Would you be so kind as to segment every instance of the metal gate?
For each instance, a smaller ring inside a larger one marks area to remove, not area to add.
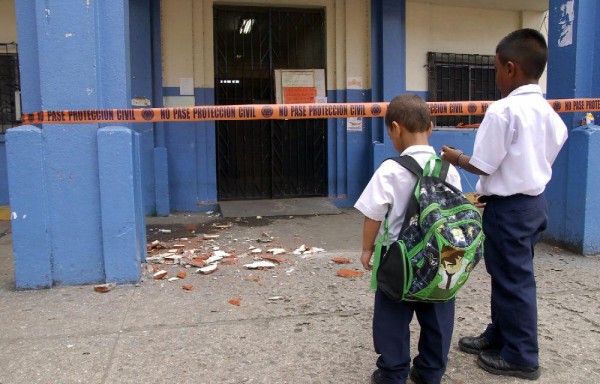
[[[18,60],[17,43],[0,43],[0,134],[5,133],[6,129],[18,125],[21,119],[20,100],[20,81]]]
[[[231,7],[219,6],[214,9],[215,63],[215,100],[217,105],[246,104],[270,104],[275,102],[274,69],[302,69],[325,68],[325,32],[324,13],[322,9],[296,9]],[[298,120],[217,121],[217,187],[219,200],[277,198],[283,197],[322,196],[326,195],[327,168],[326,119]]]

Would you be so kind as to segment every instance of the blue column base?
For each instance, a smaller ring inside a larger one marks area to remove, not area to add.
[[[53,284],[52,269],[52,256],[47,201],[47,190],[43,149],[42,130],[33,126],[22,127],[10,129],[6,135],[7,141],[7,152],[8,174],[10,194],[11,219],[16,287],[20,289],[50,288]]]
[[[144,228],[144,221],[139,164],[139,143],[138,134],[127,128],[119,127],[107,127],[98,130],[98,151],[103,249],[105,275],[106,282],[125,283],[130,283],[139,281],[141,277],[140,262],[145,259],[145,237],[141,239],[140,228]]]
[[[600,225],[600,218],[598,214],[600,207],[600,197],[598,193],[600,186],[600,164],[597,160],[597,155],[600,150],[600,127],[595,125],[587,125],[572,130],[568,142],[569,147],[566,210],[565,237],[562,242],[570,249],[582,255],[592,255],[600,253],[600,233],[598,229]]]

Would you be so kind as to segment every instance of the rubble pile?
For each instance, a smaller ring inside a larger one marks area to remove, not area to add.
[[[230,267],[254,271],[270,270],[285,262],[292,266],[285,271],[288,276],[293,272],[298,261],[312,257],[316,254],[325,252],[324,249],[303,244],[290,252],[274,237],[265,232],[253,238],[238,239],[233,237],[230,231],[235,226],[235,222],[215,222],[201,233],[197,233],[197,226],[185,226],[186,237],[178,237],[166,240],[164,235],[181,233],[181,228],[173,233],[171,229],[161,228],[150,228],[145,268],[147,278],[175,283],[180,281],[182,290],[191,291],[195,288],[190,275],[212,275],[221,269]],[[343,269],[335,275],[343,277],[356,277],[362,274],[357,271]],[[107,292],[113,289],[116,284],[104,284],[93,287],[98,292]],[[337,264],[349,264],[351,260],[344,258],[334,257],[329,260]],[[260,276],[245,276],[243,280],[259,282]],[[235,299],[230,304],[239,306],[239,298]]]

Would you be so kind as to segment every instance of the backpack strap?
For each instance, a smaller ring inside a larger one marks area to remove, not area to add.
[[[412,156],[406,155],[395,157],[390,159],[395,161],[415,175],[420,179],[424,176],[424,170]],[[445,181],[448,173],[449,167],[449,163],[441,159],[436,155],[432,155],[430,159],[434,159],[436,162],[434,169],[431,176],[436,176],[437,170],[439,169],[439,174],[437,177]],[[440,166],[438,159],[441,164],[441,168],[437,168]],[[426,170],[430,169],[426,165]]]

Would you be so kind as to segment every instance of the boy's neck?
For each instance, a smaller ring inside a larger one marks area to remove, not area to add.
[[[418,133],[414,133],[405,138],[404,143],[405,145],[404,150],[408,149],[408,148],[413,146],[420,145],[429,146],[428,139],[428,135],[424,132],[420,132]]]
[[[517,80],[513,83],[511,88],[509,94],[511,93],[516,89],[523,86],[528,85],[538,85],[539,83],[538,79],[519,79],[521,80]]]

